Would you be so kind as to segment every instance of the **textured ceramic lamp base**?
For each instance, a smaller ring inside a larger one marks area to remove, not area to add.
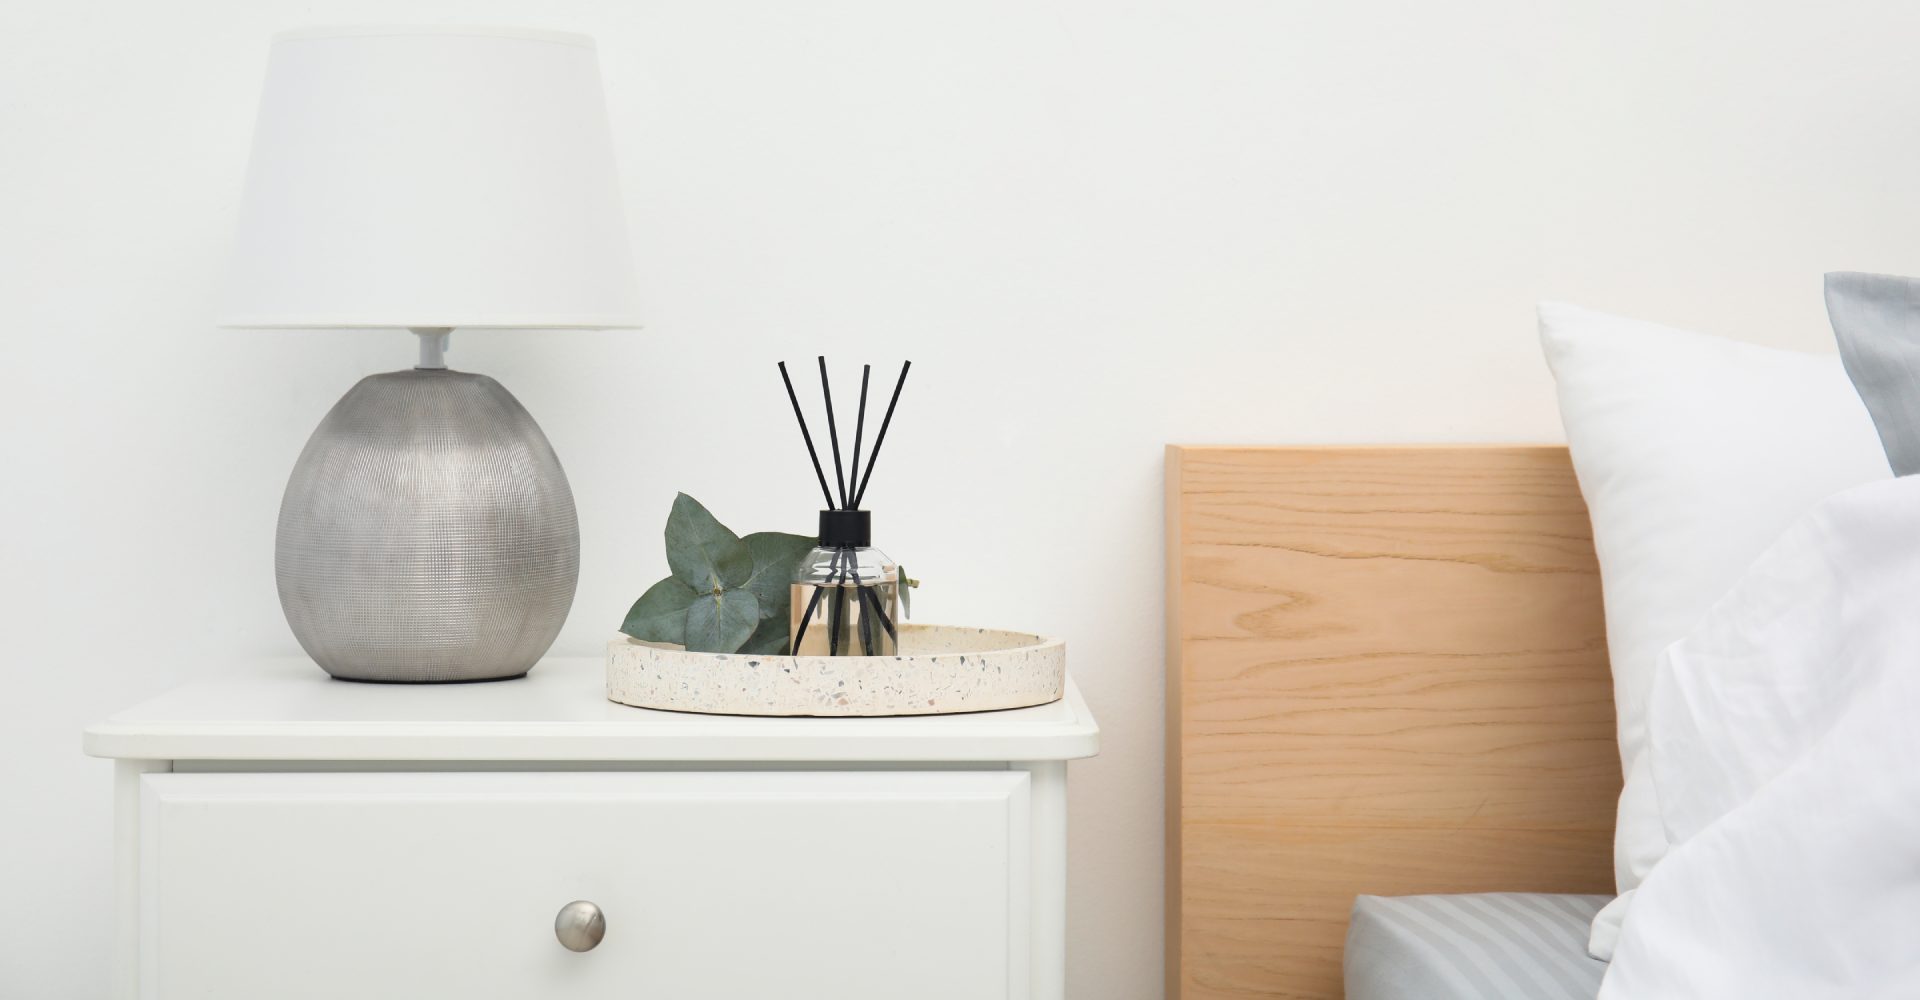
[[[305,447],[289,482],[279,516],[275,570],[283,611],[302,648],[327,672],[341,679],[393,682],[449,682],[500,679],[524,675],[554,642],[570,608],[578,576],[579,526],[569,486],[555,453],[530,414],[496,381],[480,374],[417,369],[365,377],[333,407]]]

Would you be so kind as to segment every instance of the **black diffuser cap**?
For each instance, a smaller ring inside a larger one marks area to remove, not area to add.
[[[871,543],[871,521],[870,512],[866,510],[821,510],[819,517],[819,545],[823,547],[868,547]]]

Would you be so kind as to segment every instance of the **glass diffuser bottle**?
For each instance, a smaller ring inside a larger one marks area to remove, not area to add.
[[[870,546],[870,513],[863,510],[821,510],[819,544],[797,564],[791,592],[793,655],[858,655],[887,656],[898,655],[899,567],[883,552]]]
[[[790,588],[790,650],[793,655],[897,656],[900,651],[898,626],[904,580],[897,562],[871,546],[871,514],[860,507],[912,362],[904,363],[862,472],[861,463],[871,366],[863,366],[850,471],[843,465],[836,420],[825,359],[819,358],[819,369],[835,475],[830,486],[784,361],[778,366],[828,509],[819,512],[818,544],[797,564]]]

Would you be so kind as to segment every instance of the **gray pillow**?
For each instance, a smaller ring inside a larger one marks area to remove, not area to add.
[[[1844,367],[1870,414],[1895,475],[1902,476],[1920,472],[1920,279],[1853,272],[1836,272],[1825,275],[1825,299]]]

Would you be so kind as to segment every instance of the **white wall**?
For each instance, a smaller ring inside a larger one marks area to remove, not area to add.
[[[658,530],[675,490],[694,492],[736,528],[807,528],[816,494],[772,365],[776,358],[917,363],[871,497],[879,542],[928,581],[916,605],[929,618],[1059,631],[1106,733],[1106,753],[1073,769],[1072,969],[1076,1000],[1151,998],[1161,992],[1161,450],[1163,443],[1557,439],[1550,385],[1534,346],[1530,304],[1549,296],[1769,343],[1827,349],[1818,276],[1836,267],[1920,272],[1920,62],[1911,57],[1920,11],[1894,3],[1453,3],[755,2],[572,0],[280,0],[25,4],[0,7],[0,650],[0,995],[102,997],[109,897],[109,767],[77,752],[85,721],[252,654],[293,652],[270,576],[275,510],[291,462],[322,413],[360,374],[409,365],[412,339],[397,333],[239,333],[210,326],[270,31],[294,25],[392,20],[520,23],[588,31],[599,38],[651,323],[644,333],[455,335],[453,363],[501,377],[542,421],[573,477],[585,541],[581,587],[559,652],[590,654],[664,565]]]

